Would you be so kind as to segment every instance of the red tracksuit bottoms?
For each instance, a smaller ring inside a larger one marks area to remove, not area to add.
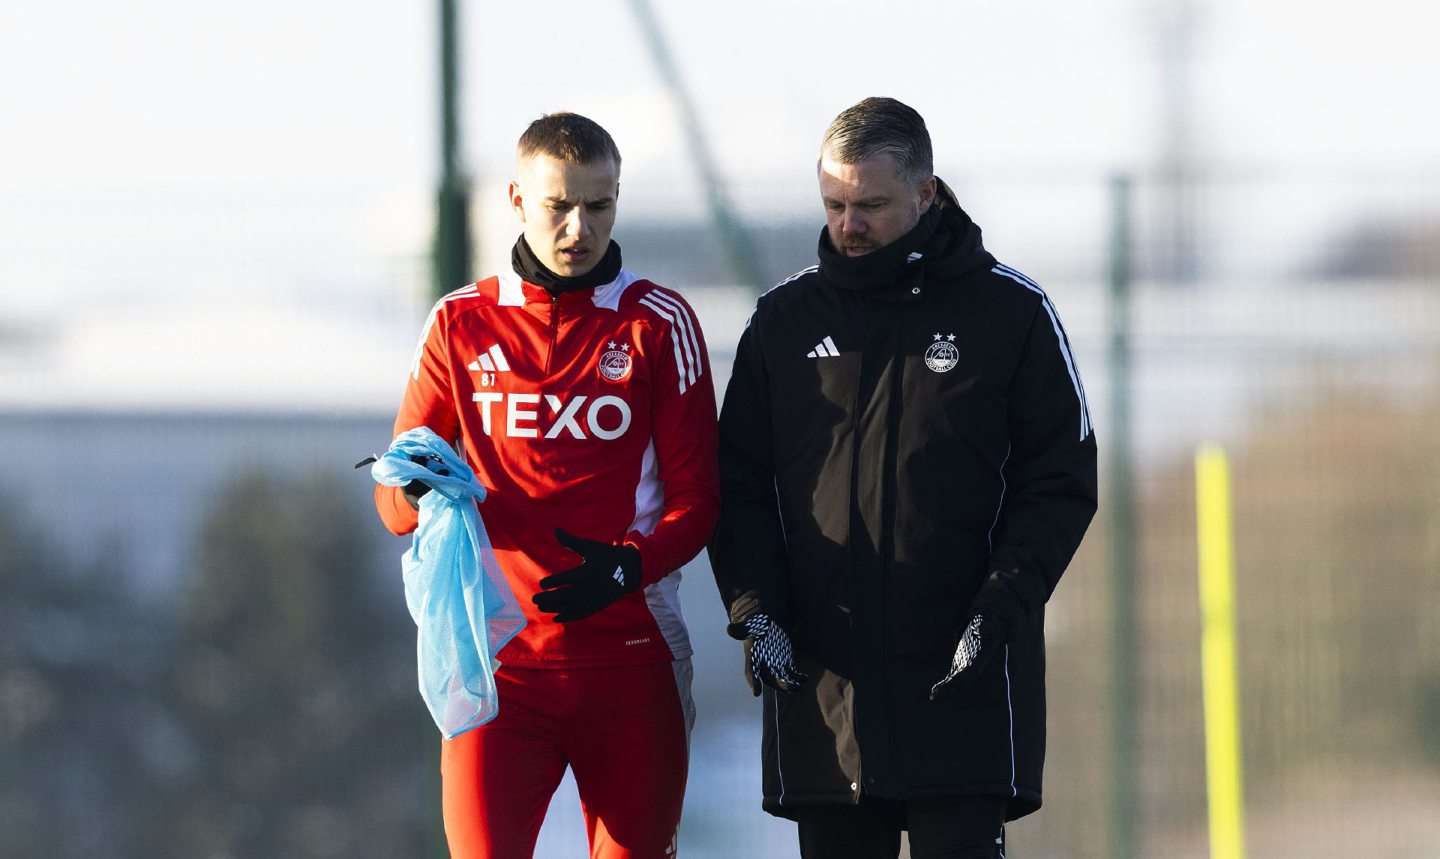
[[[573,771],[581,801],[593,859],[674,859],[688,766],[688,741],[694,713],[691,697],[690,659],[625,667],[525,668],[503,665],[496,675],[500,706],[498,715],[489,723],[441,744],[444,825],[451,853],[455,859],[519,859],[532,856],[548,804],[568,765]]]

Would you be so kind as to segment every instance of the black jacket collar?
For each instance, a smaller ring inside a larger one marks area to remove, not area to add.
[[[822,229],[818,250],[820,276],[832,286],[851,291],[869,292],[889,286],[901,277],[908,265],[916,259],[913,255],[921,249],[934,233],[940,221],[940,209],[933,203],[910,231],[892,243],[862,256],[854,257],[845,256],[833,245],[827,229]]]
[[[820,278],[829,285],[849,291],[875,293],[877,297],[915,299],[923,294],[922,284],[925,279],[952,278],[976,269],[993,267],[995,260],[983,247],[980,229],[961,208],[947,185],[937,179],[937,197],[913,229],[891,244],[860,257],[846,257],[838,252],[830,240],[828,230],[822,229],[818,249]]]

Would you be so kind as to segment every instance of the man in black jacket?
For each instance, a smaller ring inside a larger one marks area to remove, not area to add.
[[[1097,508],[1096,445],[1078,369],[1055,308],[1039,285],[986,252],[976,226],[933,172],[930,137],[918,112],[893,99],[869,98],[840,113],[824,135],[818,181],[828,223],[819,240],[819,262],[762,295],[741,339],[721,415],[721,520],[709,550],[733,636],[745,641],[747,680],[763,700],[763,807],[798,822],[802,857],[896,857],[902,828],[908,830],[912,857],[1003,855],[1003,824],[1039,808],[1044,747],[1044,607]]]

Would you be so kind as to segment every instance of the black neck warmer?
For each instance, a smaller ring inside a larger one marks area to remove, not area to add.
[[[904,273],[910,254],[921,249],[934,235],[941,220],[941,206],[938,197],[910,231],[889,245],[859,257],[848,257],[836,250],[830,239],[827,228],[822,228],[818,250],[820,275],[834,286],[853,291],[868,291],[888,286],[893,283]]]
[[[538,259],[522,234],[512,248],[512,269],[525,280],[540,286],[553,295],[593,288],[610,283],[616,279],[622,267],[620,246],[612,240],[600,262],[587,273],[576,277],[564,277],[553,272]]]

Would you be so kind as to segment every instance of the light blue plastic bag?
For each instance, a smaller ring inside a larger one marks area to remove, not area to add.
[[[372,466],[371,474],[378,483],[397,487],[420,477],[434,489],[419,499],[419,523],[410,549],[402,556],[404,589],[409,610],[418,627],[417,646],[419,690],[440,730],[447,740],[492,720],[499,710],[493,671],[500,665],[494,654],[526,625],[522,611],[497,562],[476,505],[486,494],[470,467],[432,430],[422,427],[402,433]],[[410,459],[411,455],[439,457],[450,474],[442,477]]]

